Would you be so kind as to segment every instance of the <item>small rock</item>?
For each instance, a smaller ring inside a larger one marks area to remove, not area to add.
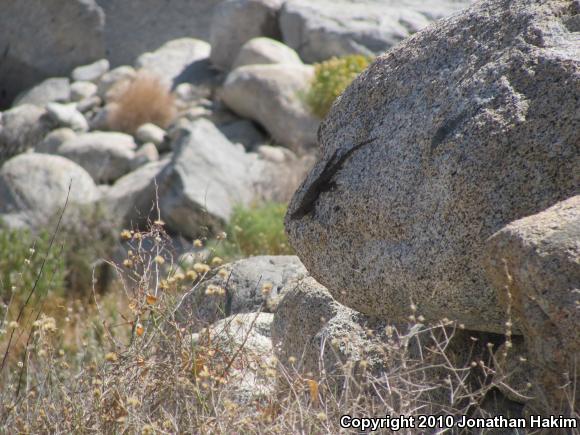
[[[135,157],[131,163],[131,169],[134,170],[149,163],[153,162],[157,162],[159,159],[159,152],[155,144],[150,142],[142,145],[135,153]]]
[[[110,65],[108,59],[102,59],[88,65],[80,66],[73,70],[71,76],[74,81],[78,81],[95,82],[102,76],[109,71]]]
[[[129,82],[135,78],[136,72],[134,68],[130,66],[120,66],[113,69],[103,75],[97,82],[98,88],[98,95],[102,100],[107,101],[110,97],[109,93],[113,90],[114,87],[122,82]]]
[[[288,156],[284,151],[286,150],[281,147],[277,147],[265,145],[261,145],[256,150],[259,156],[265,160],[275,163],[283,163],[287,160]]]
[[[272,314],[255,312],[235,315],[219,321],[198,334],[191,334],[184,344],[189,348],[193,342],[197,349],[218,349],[221,354],[229,359],[236,358],[248,362],[230,373],[229,382],[228,398],[240,406],[240,413],[252,412],[256,405],[266,405],[275,393],[276,386],[275,377],[268,376],[268,371],[277,368],[277,362],[273,352],[271,334]]]
[[[55,154],[60,146],[67,141],[74,139],[77,135],[72,129],[68,128],[60,128],[50,132],[35,148],[35,152],[40,153],[51,154]]]
[[[0,130],[0,165],[6,160],[16,155],[36,146],[54,126],[54,123],[48,118],[46,110],[40,107],[29,104],[22,104],[2,113],[2,127]]]
[[[167,42],[155,51],[142,54],[137,60],[135,65],[137,69],[141,69],[149,72],[155,75],[166,85],[172,88],[180,83],[187,82],[192,84],[201,86],[211,81],[216,74],[210,70],[209,60],[210,46],[207,42],[192,38],[182,38]]]
[[[118,179],[104,194],[102,200],[103,207],[108,210],[113,219],[114,223],[120,228],[145,228],[156,201],[156,188],[155,181],[159,176],[161,172],[168,162],[167,158],[165,160],[146,164]]]
[[[209,279],[185,297],[176,311],[176,317],[178,321],[188,326],[192,331],[196,331],[225,317],[235,314],[261,310],[265,312],[275,312],[280,300],[285,293],[296,286],[300,280],[306,277],[308,273],[296,256],[255,256],[220,267],[225,273],[224,277],[217,275]],[[206,294],[207,286],[216,286],[225,289],[227,283],[227,294]]]
[[[98,107],[102,104],[102,102],[101,98],[95,95],[94,96],[84,99],[76,103],[76,109],[82,113],[86,113],[89,112]]]
[[[308,88],[314,73],[313,67],[304,65],[281,65],[251,65],[235,69],[228,76],[221,92],[221,96],[225,104],[240,116],[252,119],[260,123],[272,136],[279,143],[292,149],[302,149],[311,147],[316,144],[319,121],[310,112],[300,97]]]
[[[135,156],[136,145],[133,140],[132,136],[123,133],[103,132],[93,132],[80,135],[73,139],[66,142],[58,148],[58,154],[66,157],[77,163],[88,171],[97,183],[114,181],[130,171],[131,167],[131,163]]]
[[[41,106],[51,102],[69,102],[71,93],[69,78],[48,78],[37,85],[17,96],[12,106],[17,106],[27,104],[31,104]]]
[[[210,41],[211,47],[211,62],[217,69],[228,71],[235,60],[242,45],[251,39],[262,36],[280,39],[280,31],[278,25],[277,14],[283,3],[283,0],[231,0],[222,2],[215,7],[212,21]]]
[[[70,128],[76,132],[84,132],[88,131],[89,127],[88,123],[83,114],[76,109],[76,104],[74,103],[65,104],[53,103],[49,103],[46,107],[47,113],[50,119],[51,119],[60,127],[65,127]]]
[[[96,96],[97,90],[97,85],[91,82],[85,81],[78,81],[71,84],[71,101],[77,102]]]
[[[370,321],[355,311],[341,305],[334,300],[326,288],[313,279],[309,277],[303,280],[283,297],[274,316],[272,327],[272,340],[276,354],[281,363],[303,373],[312,372],[316,378],[320,373],[320,361],[327,376],[332,377],[341,375],[346,361],[354,365],[366,360],[372,365],[379,367],[382,344],[377,336],[367,336],[366,331],[371,328],[366,325]],[[291,357],[296,360],[291,363]]]
[[[110,125],[110,121],[111,113],[114,113],[118,106],[117,103],[108,103],[103,107],[97,110],[96,113],[90,121],[89,124],[90,126],[90,130],[99,131],[106,131],[111,129]]]
[[[135,137],[139,143],[152,143],[156,146],[160,146],[163,142],[165,138],[166,133],[163,129],[156,125],[151,123],[147,123],[142,125],[137,129],[135,133]]]
[[[260,64],[295,64],[302,65],[302,62],[295,50],[278,41],[264,37],[258,37],[250,40],[243,45],[232,67],[234,69],[242,66]]]

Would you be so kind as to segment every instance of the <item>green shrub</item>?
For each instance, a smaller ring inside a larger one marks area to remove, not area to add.
[[[248,208],[241,206],[235,207],[226,231],[228,235],[227,239],[215,246],[217,256],[230,260],[237,258],[255,255],[285,255],[294,253],[288,242],[284,229],[284,218],[287,206],[283,204],[270,202]]]
[[[50,232],[43,232],[34,236],[30,231],[22,229],[9,229],[0,224],[0,279],[0,301],[6,304],[10,301],[13,287],[14,289],[14,302],[19,303],[23,302],[31,291],[44,263],[44,267],[35,291],[37,298],[45,295],[50,289],[59,294],[63,294],[65,285],[66,269],[64,258],[60,251],[60,247],[55,243],[48,253],[51,236]]]
[[[325,117],[336,98],[341,95],[354,79],[367,67],[372,58],[360,55],[349,55],[342,57],[336,57],[315,65],[315,74],[309,90],[306,96],[306,101],[310,108],[313,114],[321,118]]]

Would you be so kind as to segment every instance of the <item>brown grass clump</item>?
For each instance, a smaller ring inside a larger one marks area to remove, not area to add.
[[[158,77],[145,71],[140,71],[132,82],[127,85],[125,89],[120,90],[114,98],[114,107],[109,116],[109,124],[112,129],[122,131],[133,134],[138,127],[145,123],[152,123],[164,128],[172,121],[176,113],[174,97]]]

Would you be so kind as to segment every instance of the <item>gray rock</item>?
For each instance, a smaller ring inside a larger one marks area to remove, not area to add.
[[[260,145],[256,151],[261,158],[268,161],[273,163],[277,163],[281,164],[289,160],[295,159],[296,157],[292,152],[282,147],[278,147],[266,145]]]
[[[215,7],[211,25],[211,34],[210,38],[211,50],[211,62],[217,68],[225,71],[229,70],[235,60],[242,45],[251,39],[262,36],[279,39],[280,35],[277,19],[278,12],[284,0],[225,0]]]
[[[171,40],[186,36],[208,40],[213,8],[222,0],[165,0],[161,2],[157,0],[98,0],[99,5],[103,8],[107,17],[105,36],[107,51],[107,56],[113,66],[133,63],[138,56],[145,52],[153,50]]]
[[[579,403],[580,392],[572,387],[580,381],[580,369],[577,364],[580,359],[580,255],[580,196],[575,196],[534,215],[513,222],[493,235],[487,242],[485,266],[490,280],[496,289],[502,307],[511,307],[513,322],[518,324],[522,330],[532,366],[531,374],[536,397],[534,405],[545,412],[566,413],[571,411],[569,403]]]
[[[296,51],[282,43],[273,39],[264,37],[258,37],[250,40],[243,45],[240,50],[232,67],[234,69],[242,66],[260,64],[294,64],[303,65]]]
[[[469,0],[432,0],[424,1],[406,0],[390,1],[364,0],[354,2],[350,0],[288,0],[284,5],[280,13],[280,26],[285,43],[299,52],[301,58],[306,62],[316,62],[336,56],[351,54],[373,55],[380,54],[429,24],[433,21],[449,15],[469,5]]]
[[[135,156],[136,145],[133,140],[132,136],[123,133],[103,132],[93,132],[80,135],[73,139],[66,142],[58,148],[58,154],[68,158],[83,167],[93,178],[96,182],[110,182],[116,180],[130,171],[131,167],[131,163]]]
[[[91,82],[85,81],[77,81],[72,83],[70,89],[70,100],[75,102],[79,102],[86,99],[91,98],[97,94],[97,85]]]
[[[0,17],[0,53],[3,53],[0,65],[0,108],[7,106],[18,93],[49,77],[66,76],[75,66],[85,64],[103,57],[105,51],[103,37],[104,16],[102,11],[93,0],[74,0],[63,2],[59,0],[3,0],[2,5],[2,13]]]
[[[130,66],[119,66],[104,74],[97,82],[98,88],[98,96],[105,101],[109,100],[113,92],[115,87],[120,85],[123,83],[128,83],[136,77],[136,72],[134,68]]]
[[[208,226],[215,229],[228,220],[235,204],[249,204],[254,198],[253,182],[260,173],[260,168],[255,159],[245,153],[242,146],[237,146],[228,141],[211,122],[201,119],[184,126],[176,131],[173,146],[174,151],[172,160],[164,172],[160,181],[159,196],[162,217],[170,229],[187,237],[195,237],[200,234],[201,228]]]
[[[292,149],[298,149],[312,147],[316,142],[316,134],[319,122],[309,111],[300,95],[307,90],[314,73],[313,67],[297,65],[254,65],[238,68],[229,74],[221,92],[221,96],[225,104],[240,116],[252,119],[258,122],[271,134],[275,141]]]
[[[136,151],[135,156],[131,164],[131,169],[134,170],[140,167],[149,163],[159,161],[159,152],[155,144],[150,142],[144,144]]]
[[[251,149],[257,145],[265,143],[266,139],[263,133],[256,127],[252,121],[246,120],[240,120],[219,126],[219,130],[233,143],[241,143],[247,149]]]
[[[87,65],[80,66],[74,69],[71,74],[71,78],[75,81],[96,82],[101,76],[109,71],[110,67],[109,61],[106,59],[102,59]]]
[[[285,221],[290,241],[310,273],[333,293],[338,301],[361,312],[396,321],[406,318],[412,301],[429,322],[446,317],[464,324],[467,329],[502,333],[505,329],[505,310],[486,279],[480,263],[486,238],[513,220],[545,208],[578,192],[580,181],[578,143],[580,84],[580,46],[564,24],[571,13],[555,0],[535,7],[524,1],[493,1],[476,3],[464,13],[444,19],[417,34],[377,60],[340,96],[320,129],[321,158],[293,198]]]
[[[195,85],[204,86],[211,86],[211,82],[215,74],[210,70],[209,57],[211,47],[207,42],[192,38],[183,38],[174,40],[168,42],[154,51],[142,54],[137,60],[135,65],[137,69],[143,69],[153,74],[161,79],[163,83],[171,87],[184,82],[188,82]]]
[[[219,320],[234,314],[253,312],[260,310],[264,312],[275,312],[280,299],[288,291],[294,288],[298,282],[307,276],[307,272],[296,256],[255,256],[225,265],[221,268],[227,272],[227,276],[216,275],[201,284],[183,298],[176,313],[176,318],[191,330],[196,331]],[[216,286],[224,289],[227,293],[221,294],[205,294],[208,286]],[[265,284],[267,289],[263,292]]]
[[[156,146],[160,146],[163,142],[165,138],[165,130],[154,124],[150,123],[147,123],[142,125],[136,130],[135,134],[135,138],[141,143],[152,143]]]
[[[110,120],[111,118],[111,114],[118,110],[118,106],[117,103],[111,102],[100,108],[96,110],[96,112],[89,122],[90,130],[97,131],[106,131],[111,130]]]
[[[156,181],[159,177],[160,173],[167,164],[168,160],[149,163],[132,172],[120,178],[107,190],[102,199],[102,203],[112,217],[114,222],[118,227],[127,228],[144,228],[147,223],[148,219],[152,216],[156,218],[156,211],[154,210],[156,190]]]
[[[0,169],[0,218],[10,226],[21,227],[41,228],[60,211],[65,204],[70,185],[69,207],[82,204],[90,204],[98,199],[99,193],[90,175],[82,168],[75,163],[63,157],[43,154],[26,153],[13,158],[6,162]]]
[[[89,128],[88,122],[81,112],[77,110],[75,103],[64,104],[54,103],[50,103],[46,105],[47,116],[59,127],[64,127],[69,128],[76,132],[86,132]]]
[[[76,133],[72,129],[68,128],[60,128],[50,132],[35,148],[35,152],[39,153],[52,154],[56,154],[59,147],[64,143],[69,140],[76,138]]]
[[[284,156],[284,160],[280,161],[273,161],[281,156],[274,156],[273,150],[266,151],[267,157],[265,154],[265,148],[259,147],[261,151],[258,151],[259,160],[262,164],[259,172],[260,176],[254,188],[257,196],[265,201],[272,201],[282,203],[288,203],[308,173],[313,168],[316,158],[310,154],[306,154],[300,157],[296,157],[292,152],[281,147],[266,147],[281,151]]]
[[[25,104],[3,112],[2,117],[2,122],[0,130],[0,165],[13,156],[35,147],[52,128],[53,124],[46,115],[46,110],[34,105]]]
[[[66,102],[70,100],[70,83],[68,78],[50,78],[45,80],[19,95],[14,102],[14,106],[26,104],[30,104],[42,106],[50,102]]]
[[[186,346],[190,348],[192,343],[202,352],[218,349],[221,355],[229,362],[235,357],[233,365],[236,369],[229,372],[229,381],[228,398],[241,406],[240,412],[252,414],[257,402],[262,402],[268,403],[276,389],[275,377],[271,376],[267,370],[276,368],[277,362],[273,353],[271,335],[272,314],[256,312],[236,315],[224,319],[212,325],[206,330],[198,334],[192,334],[191,339],[186,342]]]
[[[272,340],[276,354],[282,364],[292,367],[300,372],[309,373],[318,378],[323,372],[330,378],[345,376],[347,367],[354,367],[364,360],[378,367],[382,347],[378,335],[372,338],[365,333],[368,329],[375,326],[371,321],[353,310],[339,304],[333,299],[328,290],[311,278],[306,278],[283,297],[274,316],[272,327]]]
[[[95,95],[96,96],[89,97],[77,102],[76,106],[77,110],[84,114],[92,111],[96,109],[101,106],[102,102],[101,98]]]

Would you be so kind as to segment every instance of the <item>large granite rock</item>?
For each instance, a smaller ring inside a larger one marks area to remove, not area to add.
[[[426,1],[406,0],[365,0],[361,1],[343,0],[289,0],[284,5],[280,13],[280,26],[285,43],[298,51],[304,62],[317,62],[331,57],[352,54],[376,55],[388,50],[404,39],[436,20],[451,14],[469,5],[469,0],[430,0]]]
[[[213,13],[213,8],[222,0],[165,0],[161,2],[157,0],[96,0],[106,14],[106,21],[105,38],[108,58],[113,66],[133,63],[138,56],[145,52],[155,49],[168,41],[186,36],[205,40],[209,40],[211,18]]]
[[[94,0],[72,0],[64,2],[60,0],[3,0],[0,18],[0,51],[2,57],[0,61],[0,108],[7,106],[18,93],[48,77],[68,75],[75,66],[88,63],[103,57],[105,53],[103,33],[104,25],[104,13]]]
[[[0,165],[5,161],[14,156],[36,146],[50,130],[55,125],[49,118],[45,109],[34,105],[26,104],[11,109],[2,113],[0,120]]]
[[[155,210],[156,198],[156,181],[164,168],[168,164],[168,159],[149,163],[121,177],[109,188],[105,192],[102,199],[102,205],[107,210],[113,221],[118,227],[129,228],[146,228],[147,222],[156,220],[157,214],[157,210]]]
[[[504,307],[511,306],[513,321],[518,323],[523,333],[530,360],[532,382],[536,398],[533,404],[541,410],[558,414],[571,412],[570,403],[580,403],[580,391],[574,387],[580,380],[580,309],[580,196],[575,196],[534,215],[512,222],[488,239],[485,265],[490,279],[497,291],[499,300]]]
[[[277,14],[284,0],[227,0],[222,2],[215,8],[211,24],[211,32],[210,41],[212,49],[211,54],[211,62],[217,69],[226,70],[230,68],[243,44],[252,38],[264,36],[279,39],[280,33],[278,26]]]
[[[580,181],[578,144],[580,85],[580,46],[577,35],[579,6],[551,0],[538,5],[524,0],[478,2],[466,11],[428,27],[378,59],[359,76],[338,100],[319,130],[321,157],[293,199],[285,221],[291,243],[310,273],[330,290],[338,301],[361,312],[394,320],[407,318],[412,302],[427,320],[451,318],[476,331],[504,332],[505,307],[500,304],[479,263],[487,237],[511,221],[539,211],[578,192]]]
[[[225,104],[240,116],[252,119],[261,124],[272,136],[274,140],[285,146],[295,149],[312,147],[316,142],[316,134],[319,122],[310,112],[300,95],[305,93],[314,74],[314,67],[302,65],[278,64],[276,65],[253,65],[241,67],[232,71],[228,76],[221,92],[221,96]]]
[[[0,218],[11,227],[21,227],[40,228],[49,223],[52,218],[61,211],[65,204],[70,186],[69,207],[73,208],[77,205],[88,204],[92,203],[98,199],[99,193],[90,175],[81,167],[64,157],[42,154],[27,153],[15,157],[6,162],[0,170]]]
[[[228,141],[210,121],[201,119],[181,127],[176,131],[173,146],[174,152],[171,161],[161,175],[159,183],[159,202],[163,219],[171,230],[189,237],[200,236],[203,227],[218,227],[229,219],[230,214],[236,204],[249,205],[254,198],[253,186],[261,171],[256,158],[246,153],[241,145],[235,145]]]

